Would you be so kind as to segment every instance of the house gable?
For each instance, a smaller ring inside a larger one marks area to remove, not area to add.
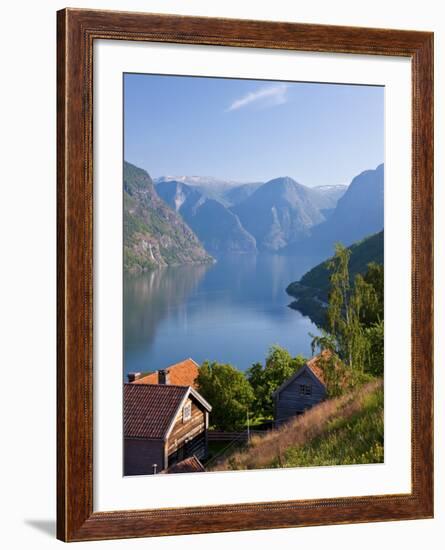
[[[300,370],[287,380],[274,392],[275,412],[274,416],[277,423],[281,423],[292,417],[303,412],[309,408],[323,400],[326,396],[326,389],[324,385],[306,364]]]
[[[178,411],[171,429],[166,440],[166,452],[169,458],[169,465],[172,461],[181,460],[186,456],[194,454],[199,458],[203,458],[206,453],[206,433],[208,425],[208,410],[197,400],[190,394],[184,401]]]
[[[201,410],[203,414],[206,413],[208,414],[212,408],[208,402],[195,390],[191,387],[189,387],[187,392],[184,396],[182,400],[179,404],[175,412],[175,416],[172,416],[170,425],[166,431],[164,436],[164,440],[168,440],[173,430],[179,421],[182,423],[183,419],[183,411],[186,404],[190,404],[192,409],[192,416],[194,409]]]
[[[312,383],[316,385],[321,388],[325,389],[325,385],[323,383],[314,373],[308,366],[306,363],[305,365],[289,378],[282,383],[273,393],[273,398],[279,394],[284,390],[285,390],[287,386],[294,384],[294,382],[303,376],[309,377]]]

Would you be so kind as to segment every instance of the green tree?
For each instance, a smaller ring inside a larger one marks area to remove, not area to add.
[[[370,327],[383,321],[384,315],[384,270],[383,265],[372,262],[367,265],[367,270],[363,277],[360,275],[356,275],[356,282],[359,277],[362,293],[363,305],[360,316],[361,323],[368,327]]]
[[[350,369],[352,374],[362,372],[367,351],[367,342],[361,320],[361,316],[369,286],[360,275],[356,276],[353,289],[351,289],[349,273],[349,266],[350,250],[337,243],[334,258],[330,263],[331,273],[331,289],[327,314],[329,331],[334,336],[337,346],[337,353]]]
[[[352,387],[365,378],[365,366],[369,353],[369,342],[364,325],[362,321],[365,307],[373,304],[374,295],[372,285],[366,282],[364,278],[358,274],[355,278],[354,284],[351,288],[349,269],[349,260],[351,251],[340,244],[336,244],[335,255],[328,265],[331,272],[330,281],[331,287],[327,312],[328,330],[322,330],[322,335],[313,338],[312,343],[313,351],[317,347],[322,350],[327,349],[330,353],[323,358],[325,371],[327,375],[327,390],[330,395],[338,395],[344,389]]]
[[[207,361],[202,364],[197,378],[198,390],[201,394],[212,406],[212,411],[210,414],[210,422],[215,428],[226,431],[239,430],[243,429],[245,425],[248,412],[251,408],[254,397],[252,387],[242,372],[238,371],[233,365]]]
[[[366,336],[368,340],[369,347],[368,354],[365,365],[365,371],[374,376],[383,376],[384,372],[384,321],[382,320],[366,328]]]
[[[298,370],[305,364],[306,359],[300,355],[293,358],[287,350],[277,345],[270,348],[264,367],[261,363],[255,363],[247,372],[248,379],[254,391],[255,397],[253,404],[253,412],[257,415],[268,417],[273,415],[273,400],[272,393],[288,378]]]

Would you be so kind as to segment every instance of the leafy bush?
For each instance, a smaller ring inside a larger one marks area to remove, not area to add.
[[[231,365],[205,361],[201,366],[197,380],[198,390],[201,394],[212,406],[212,411],[210,415],[210,421],[213,426],[218,429],[227,431],[240,430],[244,428],[247,418],[248,412],[251,408],[254,397],[252,388],[244,374]]]
[[[366,335],[369,345],[369,350],[365,365],[365,371],[374,376],[383,376],[384,372],[384,321],[379,322],[374,324],[366,329]]]
[[[273,392],[287,379],[291,376],[305,364],[306,360],[301,355],[292,358],[288,351],[277,345],[270,348],[264,367],[261,363],[255,363],[247,372],[248,379],[254,391],[255,397],[253,404],[253,412],[257,415],[268,417],[273,416]]]

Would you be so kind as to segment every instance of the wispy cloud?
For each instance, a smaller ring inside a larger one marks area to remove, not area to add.
[[[258,90],[251,92],[232,102],[230,106],[225,110],[227,112],[241,109],[253,103],[259,103],[263,107],[273,106],[283,104],[287,102],[287,92],[288,86],[285,84],[281,84],[258,89]]]

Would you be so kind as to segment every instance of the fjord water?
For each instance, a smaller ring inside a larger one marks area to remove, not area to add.
[[[318,328],[308,318],[287,307],[292,300],[285,291],[288,284],[296,280],[317,263],[316,258],[262,254],[240,255],[220,257],[216,264],[198,265],[186,265],[162,268],[138,275],[124,275],[124,375],[130,372],[144,372],[160,369],[191,356],[199,364],[206,360],[230,363],[244,371],[257,361],[264,362],[268,350],[274,343],[283,346],[293,355],[300,354],[311,356],[310,333],[319,334]]]

